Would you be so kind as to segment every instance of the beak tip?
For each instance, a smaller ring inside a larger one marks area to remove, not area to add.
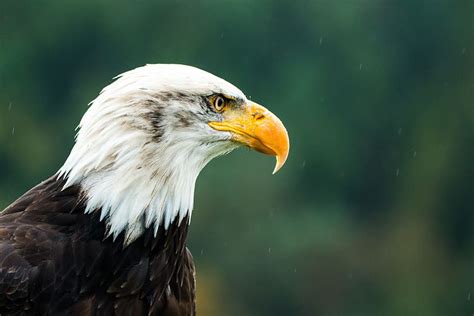
[[[278,141],[278,146],[274,146],[274,154],[276,158],[276,162],[275,167],[272,174],[276,174],[283,166],[285,164],[288,157],[290,144],[289,143],[289,137],[285,127],[284,127],[282,123],[278,120],[280,123],[280,128],[277,130],[281,133],[276,133],[279,134]]]
[[[287,154],[285,157],[277,156],[276,157],[276,162],[275,167],[272,173],[272,175],[274,175],[282,168],[286,161],[287,157]]]

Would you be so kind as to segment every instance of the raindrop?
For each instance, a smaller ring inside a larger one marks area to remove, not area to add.
[[[417,155],[417,151],[414,151],[413,155],[414,159]]]
[[[319,42],[320,47],[321,46],[323,42],[323,37],[320,37]]]
[[[12,107],[12,103],[10,102],[8,106],[8,111],[11,111]]]
[[[400,170],[401,169],[397,168],[396,173],[396,177],[398,177],[400,172]]]
[[[463,56],[466,52],[466,48],[463,48],[461,52]]]
[[[302,168],[305,168],[306,164],[306,160],[303,160],[302,164]]]
[[[398,135],[401,135],[402,131],[402,130],[401,126],[398,130]]]
[[[471,299],[471,292],[469,292],[467,298],[468,301],[472,300]]]
[[[271,248],[268,248],[268,253],[271,253]]]
[[[15,127],[13,127],[12,130],[12,135],[16,134],[15,133]]]
[[[363,66],[362,62],[359,66],[359,71],[361,71],[363,67]]]

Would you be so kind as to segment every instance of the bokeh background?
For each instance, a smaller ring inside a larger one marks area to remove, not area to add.
[[[183,63],[200,67],[233,82],[256,101],[267,106],[284,121],[289,131],[292,147],[287,165],[272,177],[273,159],[244,149],[212,162],[198,178],[195,208],[188,242],[197,264],[198,307],[199,315],[472,315],[474,311],[474,194],[473,190],[474,126],[474,1],[410,0],[216,1],[47,1],[1,0],[0,5],[0,209],[12,202],[18,195],[58,170],[73,145],[74,130],[88,104],[115,75],[146,63]]]

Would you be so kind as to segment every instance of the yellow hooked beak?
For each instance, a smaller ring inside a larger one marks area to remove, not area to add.
[[[276,156],[276,165],[273,174],[275,174],[284,164],[288,156],[289,150],[289,141],[288,134],[280,119],[264,107],[249,100],[246,105],[241,108],[228,110],[223,112],[224,120],[220,121],[209,122],[208,124],[216,130],[231,132],[233,140],[258,151],[266,154]]]

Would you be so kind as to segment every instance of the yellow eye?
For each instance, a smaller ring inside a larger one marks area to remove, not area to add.
[[[221,96],[216,96],[213,101],[213,105],[214,107],[217,112],[222,112],[224,109],[226,105],[226,100]]]

